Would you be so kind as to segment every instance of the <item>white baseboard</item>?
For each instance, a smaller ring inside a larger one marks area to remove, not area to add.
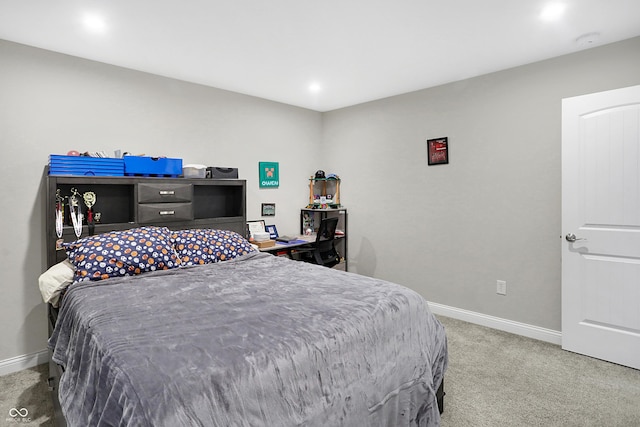
[[[42,350],[40,351],[7,359],[0,361],[0,376],[9,374],[37,366],[41,364],[48,363],[49,357],[48,350]]]
[[[432,302],[428,302],[429,306],[434,314],[453,318],[507,332],[559,345],[562,343],[562,336],[561,332],[492,316],[448,306]]]

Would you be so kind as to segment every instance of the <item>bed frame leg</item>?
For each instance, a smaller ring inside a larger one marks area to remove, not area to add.
[[[443,378],[439,387],[436,393],[437,402],[440,414],[444,413],[444,397],[446,393],[444,391],[444,378]]]

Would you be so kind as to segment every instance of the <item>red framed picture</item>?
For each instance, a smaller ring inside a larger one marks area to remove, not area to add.
[[[444,137],[440,138],[431,139],[427,140],[428,152],[428,165],[449,164],[448,145],[448,137]]]

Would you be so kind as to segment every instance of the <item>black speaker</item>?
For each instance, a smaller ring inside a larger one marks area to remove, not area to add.
[[[233,168],[211,167],[207,167],[206,172],[206,178],[217,179],[238,179],[238,168]]]

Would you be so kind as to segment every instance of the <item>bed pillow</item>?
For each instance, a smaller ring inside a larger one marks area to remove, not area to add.
[[[43,299],[45,303],[51,303],[54,307],[58,307],[59,299],[62,292],[73,282],[75,270],[71,262],[67,259],[53,266],[39,276],[39,287]]]
[[[238,233],[226,230],[208,229],[188,229],[184,230],[174,231],[172,237],[175,243],[175,248],[182,266],[197,265],[218,262],[228,260],[254,251],[254,249],[248,241]]]
[[[175,251],[171,237],[171,231],[165,227],[142,227],[121,231],[116,231],[88,237],[64,245],[69,259],[76,269],[74,278],[76,283],[87,280],[103,280],[111,277],[130,276],[150,271],[171,269],[179,266],[180,262]]]

